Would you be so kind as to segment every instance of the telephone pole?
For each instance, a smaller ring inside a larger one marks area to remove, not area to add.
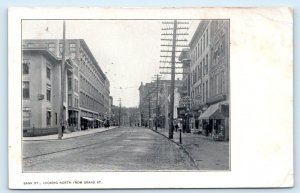
[[[158,108],[159,96],[159,81],[161,76],[158,74],[156,76],[155,74],[156,80],[156,109],[155,124],[155,130],[157,130],[158,120],[158,116],[159,112]]]
[[[173,20],[175,21],[165,21],[161,23],[166,26],[161,30],[165,32],[161,34],[164,37],[160,39],[163,41],[166,41],[166,43],[161,45],[163,48],[161,51],[164,55],[159,56],[166,59],[160,62],[164,65],[159,68],[164,69],[169,69],[172,71],[163,71],[159,73],[164,74],[171,74],[171,90],[170,95],[169,116],[169,138],[173,140],[173,135],[174,127],[173,123],[174,115],[174,101],[175,79],[175,74],[183,74],[183,72],[179,72],[175,69],[183,68],[181,64],[181,66],[175,65],[181,62],[175,60],[179,57],[175,54],[178,52],[182,52],[182,50],[178,50],[175,48],[184,48],[189,46],[182,44],[177,44],[177,42],[185,42],[188,40],[181,37],[189,34],[186,32],[182,32],[182,30],[186,30],[187,32],[188,28],[188,27],[184,26],[190,23],[188,22]],[[167,49],[164,48],[164,47],[171,47],[171,50]],[[171,58],[171,61],[167,61],[166,58]],[[165,64],[171,64],[171,66],[165,66]],[[172,36],[172,39],[167,37]],[[168,53],[172,53],[169,56]]]
[[[66,41],[65,43],[66,35],[66,25],[64,20],[63,23],[63,36],[62,55],[61,72],[61,93],[60,110],[60,126],[58,129],[58,139],[62,139],[64,129],[65,129],[64,111],[64,104],[65,86],[65,47]]]
[[[151,112],[151,97],[149,89],[150,89],[149,87],[148,92],[148,99],[149,105],[148,106],[149,110],[149,114],[148,125],[150,129],[151,127],[150,126]]]
[[[122,102],[120,97],[118,101],[119,101],[119,128],[121,125],[121,104]]]

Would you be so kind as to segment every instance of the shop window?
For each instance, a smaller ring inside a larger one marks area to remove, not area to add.
[[[30,97],[30,91],[29,90],[30,86],[29,81],[23,81],[23,86],[22,84],[23,90],[23,99],[29,99]]]

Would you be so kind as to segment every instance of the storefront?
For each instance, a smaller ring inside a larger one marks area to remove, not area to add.
[[[228,140],[229,138],[229,128],[228,117],[227,109],[229,109],[229,104],[226,102],[220,102],[210,106],[200,115],[199,119],[200,123],[202,126],[203,130],[203,134],[207,136],[211,136],[214,140]]]
[[[68,122],[69,128],[71,131],[75,131],[79,130],[79,122],[78,124],[79,118],[79,114],[78,110],[70,110],[68,111],[69,115]]]
[[[102,123],[103,121],[98,118],[95,118],[94,121],[94,126],[95,128],[99,128],[102,127]]]
[[[89,117],[83,117],[85,116],[81,117],[81,130],[85,130],[89,128],[94,128],[94,119]]]

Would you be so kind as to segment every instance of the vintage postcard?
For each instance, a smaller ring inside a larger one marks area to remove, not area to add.
[[[9,40],[8,38],[9,58],[8,68],[9,86],[9,187],[13,189],[43,189],[186,188],[274,187],[293,187],[293,10],[287,7],[267,8],[98,8],[38,8],[27,8],[9,8]]]

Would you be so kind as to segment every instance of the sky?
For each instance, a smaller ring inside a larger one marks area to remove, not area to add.
[[[155,75],[161,72],[159,68],[162,53],[160,53],[162,43],[161,38],[162,28],[171,27],[161,23],[161,20],[66,20],[66,39],[84,39],[101,68],[108,78],[110,82],[110,95],[113,97],[114,105],[118,105],[118,99],[121,98],[123,106],[130,107],[137,107],[139,104],[139,93],[138,89],[140,84],[153,81]],[[23,20],[22,25],[22,39],[62,39],[63,20]],[[200,20],[189,21],[188,28],[189,36],[185,37],[189,40],[192,36]],[[168,74],[161,79],[169,79]]]

